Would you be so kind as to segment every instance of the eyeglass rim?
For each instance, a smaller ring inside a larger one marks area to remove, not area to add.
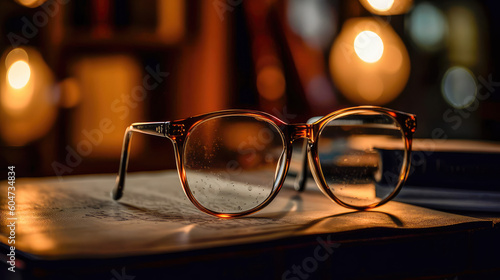
[[[182,187],[184,192],[190,201],[200,210],[208,214],[222,218],[233,218],[240,217],[252,214],[264,208],[273,201],[283,186],[290,163],[291,157],[291,142],[289,146],[286,140],[286,136],[283,130],[284,129],[278,125],[284,126],[286,123],[275,117],[264,112],[245,110],[224,110],[197,116],[191,120],[187,119],[180,121],[183,122],[192,123],[192,124],[180,142],[176,144],[174,140],[174,148],[177,161],[177,168]],[[280,135],[283,143],[283,149],[282,153],[285,157],[284,165],[284,170],[281,174],[279,180],[275,182],[272,190],[265,200],[253,208],[244,211],[233,213],[224,213],[212,210],[201,204],[193,195],[187,179],[186,170],[184,163],[185,159],[184,157],[186,148],[185,145],[189,137],[189,132],[196,128],[200,124],[204,122],[216,118],[225,117],[228,116],[236,116],[255,117],[272,124]]]
[[[360,107],[346,108],[349,110],[342,110],[334,112],[314,122],[313,125],[318,125],[316,126],[314,139],[319,139],[320,136],[327,124],[334,120],[345,116],[354,115],[363,112],[373,112],[387,116],[393,119],[403,133],[404,148],[403,163],[398,177],[399,181],[392,192],[382,200],[362,206],[348,203],[342,200],[331,191],[323,174],[319,158],[318,141],[309,142],[309,145],[306,146],[309,166],[315,167],[310,169],[314,179],[318,187],[328,198],[342,206],[347,208],[359,210],[365,210],[375,208],[381,206],[394,198],[399,193],[407,178],[411,162],[411,158],[412,136],[416,128],[416,116],[411,114],[380,107],[370,108]]]

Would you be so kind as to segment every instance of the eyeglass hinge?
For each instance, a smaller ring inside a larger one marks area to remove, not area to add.
[[[405,125],[407,129],[413,133],[415,132],[417,124],[416,122],[416,118],[414,116],[410,116],[412,117],[407,118],[405,122]]]
[[[135,123],[131,125],[132,130],[140,131],[140,132],[151,135],[158,136],[164,136],[164,122],[153,122],[149,123]]]
[[[181,136],[183,136],[185,132],[185,128],[184,124],[177,124],[167,123],[166,132],[166,136],[173,138]]]

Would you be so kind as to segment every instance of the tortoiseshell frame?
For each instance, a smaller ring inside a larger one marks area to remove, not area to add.
[[[394,198],[399,192],[407,177],[410,166],[412,138],[416,128],[416,116],[411,114],[374,106],[360,106],[339,110],[321,118],[312,124],[288,124],[272,115],[263,112],[244,110],[227,110],[210,113],[175,121],[140,123],[135,123],[128,127],[125,133],[119,171],[116,186],[112,192],[113,200],[122,198],[128,161],[132,132],[139,132],[151,135],[166,137],[171,140],[174,146],[177,169],[184,192],[190,201],[203,212],[222,218],[231,218],[244,216],[257,212],[269,204],[276,196],[280,190],[286,178],[292,155],[292,144],[296,139],[305,138],[310,169],[317,184],[322,192],[328,197],[337,203],[348,208],[360,210],[368,209],[380,206]],[[224,213],[216,212],[206,208],[197,201],[191,192],[186,176],[184,165],[184,151],[186,140],[193,128],[201,122],[210,119],[226,116],[246,116],[266,121],[274,125],[280,133],[284,144],[285,165],[277,179],[274,185],[273,191],[264,202],[252,209],[237,213]],[[403,132],[405,148],[404,162],[400,175],[400,182],[389,196],[379,202],[364,206],[357,206],[345,203],[336,197],[328,187],[321,170],[317,147],[317,140],[324,127],[333,119],[352,114],[374,112],[392,117],[399,125]],[[304,167],[297,176],[295,185],[297,190],[303,190],[307,176],[305,173],[307,165],[304,151]]]

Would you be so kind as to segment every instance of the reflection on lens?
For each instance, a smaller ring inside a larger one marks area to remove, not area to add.
[[[401,173],[405,160],[405,144],[403,134],[398,124],[391,116],[367,111],[361,113],[346,115],[331,121],[325,125],[318,140],[318,152],[321,170],[329,188],[326,193],[330,192],[343,202],[355,206],[366,206],[377,203],[386,198],[392,193],[401,181]]]
[[[187,181],[192,194],[202,206],[212,211],[222,213],[239,213],[256,208],[261,204],[272,194],[275,181],[281,179],[281,169],[284,165],[284,160],[280,161],[281,156],[284,155],[284,141],[280,131],[274,124],[266,120],[245,116],[225,116],[206,120],[198,124],[190,131],[185,144],[184,156]]]

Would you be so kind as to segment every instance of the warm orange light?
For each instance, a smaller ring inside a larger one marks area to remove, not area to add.
[[[218,214],[217,216],[221,218],[231,218],[231,216],[226,214]]]
[[[26,86],[30,79],[31,74],[31,70],[27,62],[20,60],[15,62],[10,66],[10,67],[7,73],[8,81],[10,86],[15,89],[20,89]]]
[[[31,75],[31,68],[28,63],[29,57],[26,51],[21,48],[17,48],[8,52],[5,58],[5,63],[7,71],[6,78],[6,85],[3,93],[1,97],[1,103],[5,108],[14,112],[18,112],[26,108],[32,99],[33,89],[33,83],[30,83]]]
[[[27,7],[34,8],[39,6],[43,4],[47,0],[16,0],[18,3]]]
[[[75,107],[79,103],[81,99],[80,88],[78,81],[74,78],[68,78],[60,82],[59,86],[60,90],[60,98],[59,103],[62,107],[66,108],[70,108]]]
[[[378,61],[382,57],[384,49],[384,45],[382,40],[378,34],[374,32],[370,31],[361,31],[356,37],[354,41],[354,49],[359,58],[368,63],[373,63]]]
[[[81,133],[84,131],[91,132],[96,135],[100,133],[102,137],[97,144],[92,146],[92,153],[88,156],[97,157],[110,157],[120,152],[121,146],[116,144],[122,142],[123,132],[128,125],[136,120],[143,118],[144,107],[149,93],[145,88],[150,86],[154,87],[160,84],[146,72],[144,77],[150,77],[143,79],[140,65],[134,57],[126,55],[111,55],[94,56],[82,58],[74,63],[71,72],[73,78],[64,84],[64,90],[77,90],[73,93],[67,92],[69,99],[76,97],[78,104],[74,109],[74,114],[71,132],[72,140],[70,144],[74,147],[88,140],[88,133]],[[132,155],[141,152],[144,140],[139,137],[133,140],[137,148],[131,150]],[[105,131],[101,127],[104,120],[108,120],[111,128]],[[61,104],[68,100],[63,97]],[[70,99],[67,105],[74,104]]]
[[[256,122],[247,122],[249,123],[241,122],[243,123],[225,124],[223,131],[223,138],[224,146],[230,150],[234,151],[238,151],[239,147],[241,150],[241,145],[246,145],[252,137],[258,136],[263,133],[267,133],[268,131],[265,126]],[[209,132],[207,130],[207,135]]]
[[[38,1],[36,0],[18,0],[19,3],[26,6],[30,6],[36,3]]]
[[[372,7],[378,11],[383,11],[381,12],[388,11],[393,6],[394,2],[394,0],[367,0],[367,1]]]
[[[273,65],[268,65],[259,71],[257,77],[257,87],[258,91],[262,97],[268,100],[272,101],[276,100],[280,98],[284,95],[286,85],[284,76],[282,71],[280,67]]]
[[[412,6],[413,0],[397,0],[399,1],[391,0],[360,0],[361,4],[370,12],[374,14],[383,15],[393,15],[402,14],[408,12]]]
[[[18,221],[16,221],[16,233],[22,238],[22,246],[24,250],[36,253],[49,251],[54,249],[56,242],[52,235],[48,233],[50,228],[52,225],[50,221],[48,221],[41,223],[38,217],[41,215],[43,210],[37,207],[33,208],[32,204],[33,198],[44,196],[44,190],[31,184],[26,184],[22,187],[16,189],[17,194],[16,201],[16,216],[18,217]],[[10,221],[2,217],[0,221],[8,223],[6,222]],[[27,238],[23,238],[27,235],[30,236]]]
[[[158,21],[157,30],[158,37],[162,39],[165,43],[173,43],[177,42],[183,38],[185,31],[185,2],[182,0],[168,0],[166,1],[157,1],[157,17]]]
[[[27,53],[24,49],[20,48],[16,48],[10,51],[9,51],[5,58],[5,65],[6,69],[10,68],[11,65],[15,62],[20,60],[24,61],[29,62],[29,58]]]
[[[22,111],[26,109],[30,104],[33,98],[34,89],[31,84],[18,89],[16,89],[9,85],[5,87],[2,95],[0,100],[4,108],[14,114],[22,113]]]
[[[381,105],[391,101],[398,96],[405,86],[409,76],[410,64],[408,53],[402,41],[390,25],[371,18],[354,18],[346,21],[342,30],[332,47],[330,55],[330,67],[334,83],[347,98],[354,103],[363,104]]]
[[[22,48],[17,48],[10,51],[2,57],[2,62],[6,67],[0,67],[0,136],[8,145],[15,146],[22,146],[45,135],[53,124],[57,113],[57,106],[53,90],[53,76],[51,70],[47,65],[38,51],[28,47]]]

